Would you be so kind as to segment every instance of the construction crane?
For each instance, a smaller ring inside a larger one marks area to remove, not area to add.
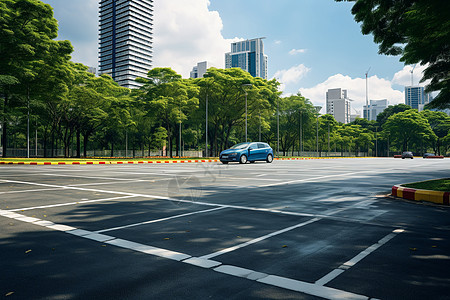
[[[410,72],[411,74],[411,87],[413,87],[413,73],[416,66],[416,63],[412,68]]]
[[[367,116],[367,120],[370,120],[369,110],[368,107],[369,109],[368,96],[368,75],[371,68],[370,66],[369,68],[366,72],[365,74],[366,82],[366,100]]]

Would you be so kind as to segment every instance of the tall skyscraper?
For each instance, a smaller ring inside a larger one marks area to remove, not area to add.
[[[424,92],[424,87],[416,86],[406,86],[405,89],[405,104],[410,106],[414,109],[418,109],[419,111],[423,110],[424,105],[428,104],[432,99],[430,94]]]
[[[336,121],[340,122],[345,124],[350,122],[351,114],[351,107],[350,100],[347,96],[347,90],[342,90],[340,87],[335,89],[329,89],[326,93],[326,104],[327,114],[333,115]]]
[[[225,68],[233,68],[235,67],[240,68],[250,73],[254,77],[260,77],[267,80],[268,75],[268,71],[267,67],[268,63],[268,57],[264,54],[264,50],[263,37],[254,39],[237,42],[231,44],[231,52],[225,54]]]
[[[99,66],[99,74],[109,74],[119,85],[130,88],[137,88],[141,85],[135,82],[136,77],[146,77],[147,72],[151,69],[152,59],[152,44],[153,0],[100,0]]]

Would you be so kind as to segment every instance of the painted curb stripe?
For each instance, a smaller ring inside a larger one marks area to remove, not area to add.
[[[402,198],[409,200],[418,201],[424,201],[449,206],[450,192],[443,192],[426,190],[409,188],[404,187],[401,185],[397,185],[392,187],[392,196]]]

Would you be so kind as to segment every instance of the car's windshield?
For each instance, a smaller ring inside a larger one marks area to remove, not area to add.
[[[240,143],[238,144],[237,144],[231,147],[230,149],[244,149],[248,147],[250,143]]]

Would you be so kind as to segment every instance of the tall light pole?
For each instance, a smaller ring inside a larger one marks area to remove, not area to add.
[[[279,156],[279,98],[277,98],[277,156]]]
[[[300,156],[300,153],[302,149],[301,150],[302,146],[302,111],[300,108],[299,113],[299,145],[298,156]]]
[[[181,107],[181,98],[180,100],[180,111],[179,118],[180,116],[179,129],[179,157],[183,156],[182,155],[182,149],[181,151],[182,147],[182,122],[181,118],[182,114]]]
[[[247,90],[244,88],[248,87],[252,87],[252,84],[242,84],[242,86],[241,86],[244,91],[245,95],[245,142],[247,142],[247,130],[248,126],[247,125],[247,110],[248,112],[247,105]]]
[[[208,90],[206,93],[206,117],[205,132],[205,136],[206,140],[205,145],[206,149],[205,150],[205,157],[208,157]]]
[[[366,106],[367,116],[367,120],[370,121],[370,113],[368,101],[368,75],[371,68],[370,66],[369,68],[366,72],[365,74],[366,84]]]
[[[318,134],[319,130],[318,125],[318,118],[320,114],[319,113],[322,108],[321,106],[317,106],[313,107],[316,109],[316,152],[317,158],[319,155],[319,143]]]
[[[375,126],[376,130],[376,140],[375,147],[376,145],[375,152],[375,157],[379,157],[378,156],[377,148],[378,150],[377,143],[377,132],[378,126]]]

